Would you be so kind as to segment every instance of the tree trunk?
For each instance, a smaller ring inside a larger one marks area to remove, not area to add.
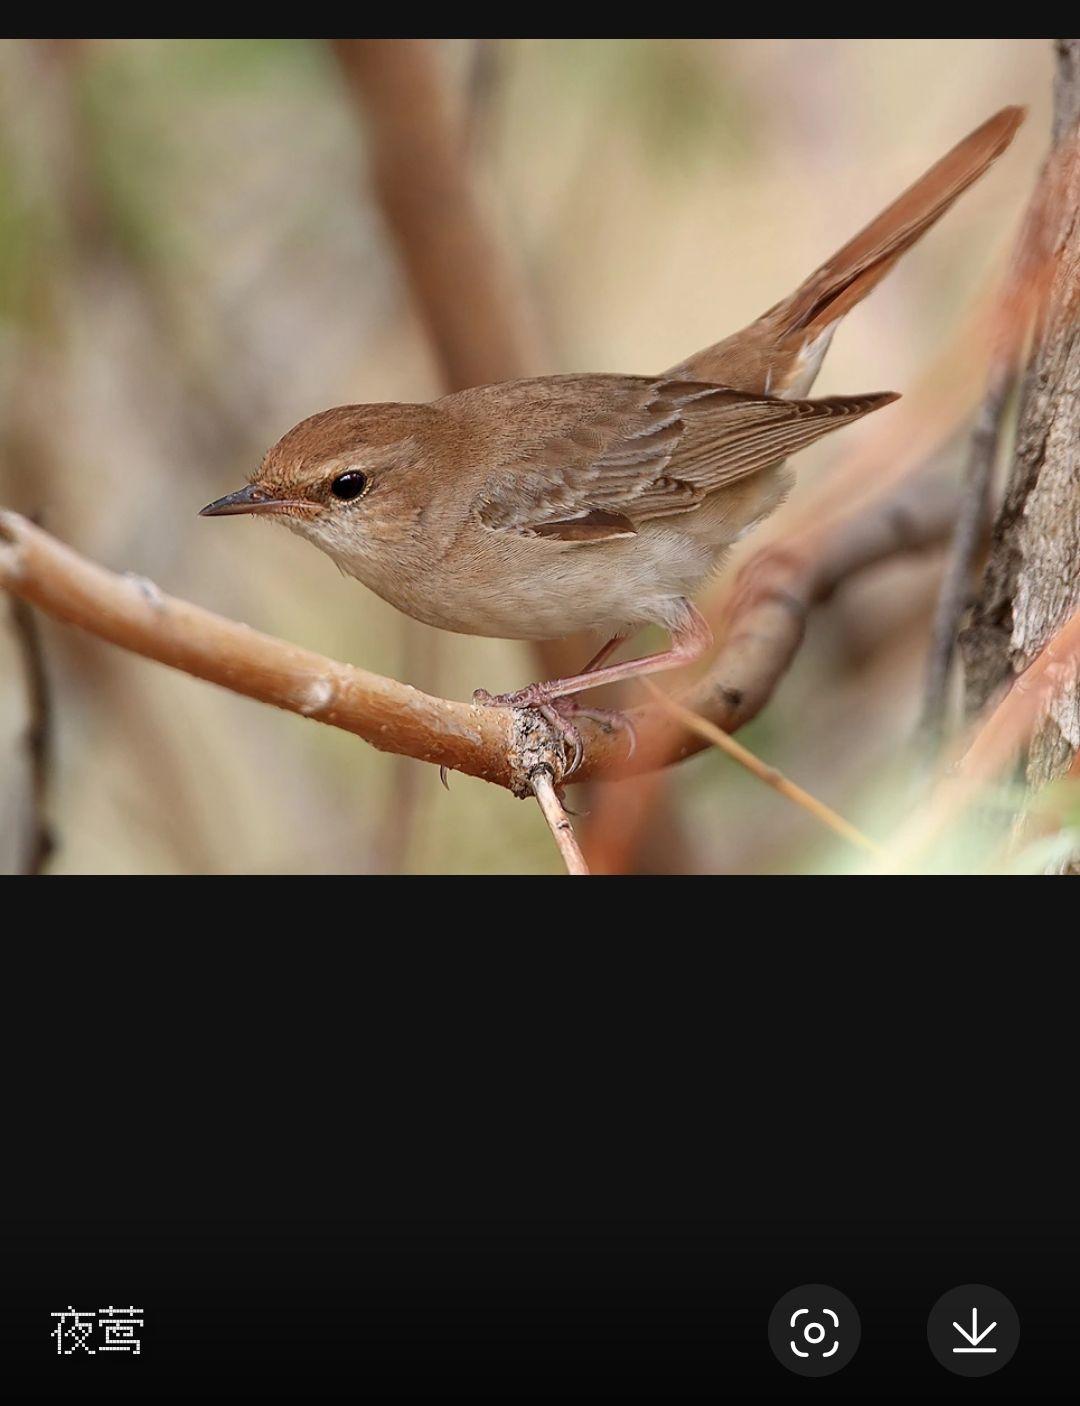
[[[1010,477],[994,530],[988,565],[970,625],[960,640],[966,669],[966,700],[969,711],[977,711],[1031,661],[1080,604],[1080,39],[1056,40],[1057,68],[1054,101],[1054,149],[1049,160],[1060,163],[1055,191],[1048,204],[1044,246],[1053,259],[1053,273],[1025,378]],[[1028,783],[1036,788],[1068,771],[1080,749],[1080,681],[1075,677],[1065,683],[1031,744],[1026,761]],[[1080,859],[1073,859],[1073,871],[1080,871]]]

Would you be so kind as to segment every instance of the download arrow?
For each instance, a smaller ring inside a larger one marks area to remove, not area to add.
[[[996,1348],[979,1346],[983,1339],[997,1326],[995,1320],[980,1333],[978,1329],[977,1308],[973,1307],[972,1314],[972,1325],[970,1333],[954,1321],[953,1326],[971,1346],[967,1347],[956,1347],[951,1350],[955,1353],[996,1353]]]

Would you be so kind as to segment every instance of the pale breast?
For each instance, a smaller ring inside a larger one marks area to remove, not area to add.
[[[393,559],[382,553],[377,560],[323,545],[342,567],[395,607],[426,624],[457,633],[513,639],[551,639],[586,630],[613,635],[651,622],[668,626],[680,617],[678,601],[695,593],[740,535],[779,505],[787,490],[791,476],[779,466],[712,494],[694,511],[639,523],[636,536],[592,543],[573,543],[506,530],[492,530],[473,520],[462,523],[444,550]]]
[[[569,543],[470,526],[458,539],[450,560],[434,563],[421,572],[373,583],[376,590],[400,609],[430,625],[460,633],[517,639],[550,639],[585,630],[612,634],[649,623],[668,625],[680,616],[678,601],[695,593],[744,530],[768,514],[784,496],[785,484],[778,473],[771,471],[711,496],[697,511],[641,523],[636,536],[595,543]]]

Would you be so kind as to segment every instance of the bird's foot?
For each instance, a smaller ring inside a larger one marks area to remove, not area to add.
[[[543,684],[534,684],[513,693],[494,695],[483,689],[476,689],[472,701],[483,706],[511,708],[531,708],[536,710],[560,736],[568,756],[568,763],[565,773],[567,778],[573,775],[580,766],[584,752],[580,731],[572,719],[579,717],[587,717],[609,731],[625,731],[628,736],[628,758],[634,754],[637,738],[633,725],[625,715],[613,710],[595,708],[577,702],[573,697],[552,695]]]

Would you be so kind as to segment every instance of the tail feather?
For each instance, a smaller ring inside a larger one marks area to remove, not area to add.
[[[809,339],[826,326],[835,322],[871,291],[890,270],[896,261],[945,213],[964,190],[974,183],[1009,145],[1026,113],[1021,107],[1004,108],[956,146],[801,285],[792,296],[765,315],[775,319],[783,335],[806,330]]]
[[[756,393],[806,396],[837,322],[884,278],[895,263],[949,208],[1008,146],[1026,114],[1022,107],[1006,107],[955,146],[885,210],[801,284],[791,296],[774,306],[753,324],[687,359],[668,374],[682,378],[706,381]]]

